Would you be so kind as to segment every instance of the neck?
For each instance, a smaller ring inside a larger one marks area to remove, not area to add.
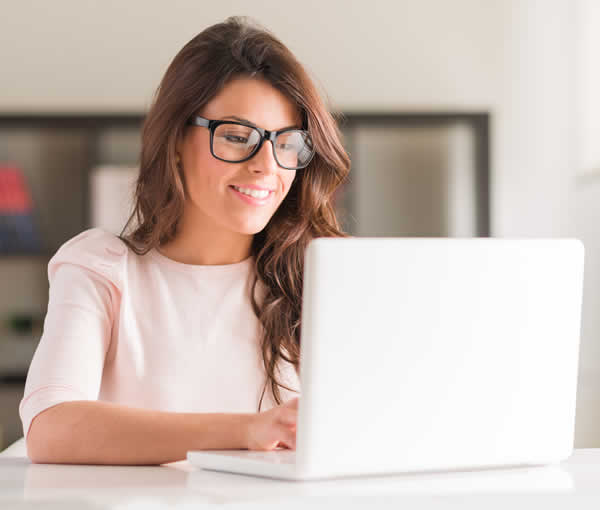
[[[175,238],[158,249],[161,253],[171,259],[185,264],[198,265],[224,265],[233,264],[243,261],[251,255],[251,248],[253,235],[233,232],[206,221],[200,221],[196,218],[192,218],[184,213],[180,221]]]

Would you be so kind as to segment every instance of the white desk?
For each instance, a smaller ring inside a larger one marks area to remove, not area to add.
[[[461,472],[418,474],[311,482],[288,482],[198,470],[185,461],[156,467],[49,465],[31,464],[27,458],[0,458],[0,510],[42,508],[67,510],[104,509],[138,509],[142,510],[207,508],[220,507],[225,503],[233,503],[235,507],[259,508],[281,506],[285,503],[285,508],[404,508],[412,510],[433,509],[491,509],[516,510],[521,508],[566,509],[600,509],[600,449],[577,449],[570,459],[562,464],[543,467]]]

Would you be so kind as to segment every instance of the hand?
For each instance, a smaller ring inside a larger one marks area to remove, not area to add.
[[[269,410],[252,415],[247,426],[247,448],[250,450],[271,450],[281,447],[287,448],[295,450],[296,446],[296,428],[297,414],[299,398],[294,398],[284,403]]]

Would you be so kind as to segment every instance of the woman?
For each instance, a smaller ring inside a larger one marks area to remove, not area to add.
[[[134,213],[119,238],[99,229],[88,229],[63,245],[49,263],[50,299],[42,337],[30,367],[20,411],[30,459],[43,463],[157,464],[184,459],[188,450],[295,448],[303,255],[308,242],[315,237],[342,236],[331,203],[332,195],[349,171],[349,160],[340,142],[339,132],[306,72],[284,45],[267,32],[237,17],[204,30],[181,49],[167,70],[143,126],[141,158]]]

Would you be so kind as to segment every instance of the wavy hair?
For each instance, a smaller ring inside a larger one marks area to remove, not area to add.
[[[252,246],[255,268],[250,293],[252,307],[262,327],[260,343],[266,377],[258,407],[259,412],[266,390],[270,387],[275,403],[281,404],[280,388],[290,389],[279,381],[279,361],[284,360],[299,370],[304,251],[312,238],[345,236],[336,217],[332,201],[334,193],[350,172],[350,160],[342,145],[340,133],[335,119],[326,107],[309,75],[287,47],[268,31],[243,17],[231,17],[224,22],[211,26],[190,40],[173,59],[159,85],[143,124],[139,175],[136,183],[133,212],[119,236],[135,253],[142,255],[174,238],[183,212],[186,194],[183,174],[176,161],[176,143],[184,133],[186,121],[214,97],[231,80],[240,76],[261,78],[281,92],[295,104],[301,114],[304,127],[310,133],[316,152],[309,166],[298,172],[288,194],[263,230],[254,236]]]

